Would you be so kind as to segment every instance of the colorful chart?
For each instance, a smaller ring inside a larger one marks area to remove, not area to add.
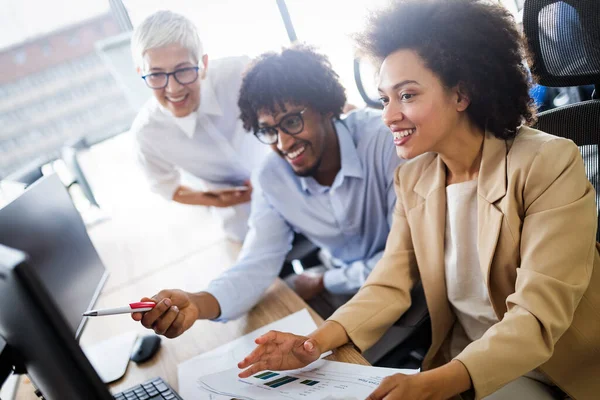
[[[319,383],[319,381],[309,380],[305,380],[299,383],[307,385],[309,386],[313,386]]]
[[[263,384],[272,388],[276,388],[284,385],[294,381],[298,380],[298,378],[289,376],[284,376],[282,377],[277,379]]]
[[[256,378],[266,380],[279,375],[280,374],[268,371],[254,376]]]

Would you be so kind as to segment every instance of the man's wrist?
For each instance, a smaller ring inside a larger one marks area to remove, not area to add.
[[[219,317],[221,313],[220,306],[218,300],[211,294],[207,292],[199,292],[191,295],[191,300],[195,305],[198,311],[198,319],[215,319]]]

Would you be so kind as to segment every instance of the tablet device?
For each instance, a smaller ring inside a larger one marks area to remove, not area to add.
[[[219,188],[208,190],[207,189],[206,193],[216,194],[215,195],[230,193],[249,190],[249,186],[235,186],[233,187]]]

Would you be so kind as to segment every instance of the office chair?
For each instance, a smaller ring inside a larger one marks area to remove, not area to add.
[[[535,128],[551,134],[573,140],[579,147],[583,157],[587,176],[596,191],[596,202],[600,206],[600,2],[591,0],[526,0],[523,11],[523,27],[529,50],[531,72],[539,84],[551,87],[563,87],[589,85],[595,85],[595,90],[590,100],[564,106],[540,113]],[[600,215],[596,240],[600,241]]]
[[[383,106],[379,99],[370,95],[370,93],[374,93],[376,89],[372,83],[373,77],[369,75],[374,71],[369,71],[367,59],[356,57],[353,62],[353,70],[355,82],[360,95],[367,107],[383,110]],[[365,77],[367,86],[365,86],[365,85]]]

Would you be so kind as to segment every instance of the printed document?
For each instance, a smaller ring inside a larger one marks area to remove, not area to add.
[[[275,399],[306,400],[351,400],[365,399],[381,382],[384,377],[397,373],[414,374],[419,370],[405,370],[358,365],[325,360],[321,359],[304,368],[290,371],[263,371],[248,378],[238,378],[239,368],[234,368],[198,378],[197,383],[198,387],[207,393],[200,399],[229,399],[252,400]]]
[[[234,368],[237,370],[237,363],[256,348],[255,339],[271,330],[289,332],[299,335],[307,335],[318,328],[306,308],[258,329],[235,340],[208,352],[199,355],[178,365],[178,377],[179,393],[183,399],[218,399],[217,395],[208,398],[206,392],[199,387],[197,383],[199,377],[209,374]],[[328,356],[332,352],[326,352],[322,357]]]

